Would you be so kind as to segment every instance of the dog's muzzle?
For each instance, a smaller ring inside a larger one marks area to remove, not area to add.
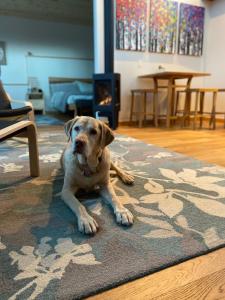
[[[85,144],[86,143],[82,140],[77,139],[75,142],[74,146],[74,150],[73,153],[77,153],[82,154],[84,150]]]

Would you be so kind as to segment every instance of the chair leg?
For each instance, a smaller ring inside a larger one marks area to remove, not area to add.
[[[213,130],[217,129],[216,128],[216,106],[217,92],[213,92],[213,101],[212,116],[213,126]]]
[[[133,110],[134,104],[134,92],[132,92],[131,95],[131,100],[130,115],[130,125],[132,125]]]
[[[179,105],[180,91],[177,91],[176,94],[176,98],[174,107],[175,107],[174,115],[177,116],[177,113]]]
[[[196,92],[195,106],[194,115],[193,129],[195,130],[196,129],[196,125],[198,113],[198,108],[199,96],[199,92]]]
[[[202,128],[203,120],[203,114],[204,104],[205,94],[206,93],[202,92],[200,94],[200,128]]]
[[[37,133],[35,125],[31,124],[27,129],[28,144],[29,150],[30,169],[30,173],[31,177],[37,177],[40,175],[39,162],[39,156],[37,142]]]
[[[153,96],[153,107],[154,121],[155,127],[158,127],[158,95],[156,91],[154,91]]]
[[[171,78],[168,82],[168,86],[167,103],[166,120],[166,127],[169,128],[170,128],[171,123],[172,109],[172,104],[173,100],[172,102],[173,90],[173,81]]]
[[[174,114],[177,118],[178,119],[177,115],[179,107],[180,98],[180,94],[184,92],[185,91],[177,91],[176,94],[176,96],[174,108]],[[183,115],[181,117],[181,127],[185,126],[184,125],[184,120],[185,108],[184,106],[183,113]],[[186,98],[186,94],[185,92],[185,96]],[[185,103],[184,105],[185,107]]]
[[[209,127],[210,129],[213,123],[213,107],[212,109],[209,122]]]
[[[143,101],[144,109],[144,123],[146,126],[146,117],[147,103],[147,92],[144,92],[144,103]]]
[[[174,117],[174,112],[175,114],[174,109],[175,111],[174,107],[175,103],[174,104],[175,100],[175,94],[176,92],[174,86],[172,89],[171,104],[171,117]],[[175,119],[172,119],[172,122],[171,122],[173,126],[175,125],[176,121]],[[174,84],[175,86],[175,82],[174,80]]]
[[[185,100],[183,113],[182,120],[182,127],[184,127],[186,122],[186,118],[189,118],[190,114],[190,109],[191,93],[188,91],[186,91],[185,96]]]
[[[143,114],[144,108],[144,98],[141,97],[141,99],[139,109],[139,128],[142,128],[143,118],[144,112]]]
[[[192,94],[193,93],[189,92],[188,91],[186,99],[186,103],[187,107],[186,106],[187,120],[187,125],[190,126],[190,117],[191,107],[191,103],[192,99],[191,98]]]

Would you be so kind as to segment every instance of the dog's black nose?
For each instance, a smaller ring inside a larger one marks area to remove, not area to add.
[[[82,153],[84,149],[85,143],[83,140],[77,139],[75,142],[74,153]]]
[[[80,140],[76,140],[75,143],[76,147],[81,148],[84,146],[84,141]]]

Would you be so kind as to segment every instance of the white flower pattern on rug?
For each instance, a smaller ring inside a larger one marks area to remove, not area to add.
[[[137,139],[130,137],[117,136],[116,139],[118,141],[123,142],[123,141],[131,143],[136,143],[137,141]]]
[[[172,157],[173,155],[171,153],[167,152],[158,152],[157,154],[153,155],[148,155],[147,158],[153,158],[158,159]]]
[[[19,155],[19,159],[20,158],[26,157],[24,158],[29,157],[29,152],[27,150],[26,153]]]
[[[86,243],[87,244],[76,245],[71,238],[59,238],[53,249],[49,243],[52,239],[49,237],[43,237],[36,250],[33,246],[23,246],[19,252],[14,251],[8,252],[12,260],[12,265],[16,263],[20,272],[14,277],[14,281],[31,278],[31,281],[8,299],[10,300],[14,300],[25,291],[32,288],[32,293],[27,300],[32,300],[42,293],[51,281],[56,279],[60,280],[65,272],[66,267],[71,263],[83,265],[92,265],[101,264],[95,258],[95,256],[91,253],[92,249],[90,245]]]
[[[5,160],[9,158],[8,156],[0,156],[0,161],[3,160]]]
[[[184,206],[182,199],[191,203],[203,212],[209,215],[225,218],[225,204],[216,200],[217,199],[225,198],[225,188],[215,183],[225,180],[223,178],[212,176],[198,176],[196,170],[185,168],[180,172],[176,172],[171,169],[159,168],[160,172],[165,179],[157,178],[149,178],[144,172],[133,169],[137,166],[143,166],[152,164],[148,161],[136,161],[132,163],[133,167],[129,167],[125,157],[128,152],[125,146],[125,150],[123,154],[113,153],[113,157],[117,159],[117,164],[130,171],[132,168],[132,173],[135,177],[147,180],[144,189],[150,193],[144,196],[139,199],[132,197],[124,190],[117,186],[117,179],[113,182],[115,190],[121,194],[120,199],[123,204],[131,204],[137,213],[142,214],[138,217],[138,220],[153,227],[149,233],[143,235],[143,237],[148,238],[160,239],[165,238],[180,238],[183,236],[182,231],[187,231],[195,233],[201,236],[205,243],[210,248],[215,247],[221,243],[225,243],[225,239],[219,238],[216,228],[212,227],[208,228],[204,233],[191,227],[186,218],[182,213]],[[207,172],[216,175],[224,174],[224,168],[213,167],[203,167],[197,171]],[[216,193],[217,197],[195,191],[191,192],[180,188],[181,184],[185,184],[203,191]],[[149,155],[145,158],[158,159],[172,157],[172,153],[160,151],[153,155]],[[165,186],[169,183],[173,183],[177,185],[177,189],[170,189]],[[123,138],[122,141],[131,142],[130,138]],[[152,204],[157,206],[157,210],[149,207]],[[148,208],[141,206],[144,205],[148,204]]]
[[[2,163],[4,164],[0,164],[0,167],[3,168],[3,173],[17,172],[24,168],[25,167],[21,165],[17,165],[14,163],[7,163],[9,164]]]
[[[139,216],[138,219],[143,222],[157,228],[152,230],[143,237],[152,238],[182,237],[181,230],[177,231],[175,228],[180,227],[180,229],[184,229],[199,234],[204,239],[205,243],[208,247],[215,247],[225,241],[225,239],[220,238],[214,227],[208,228],[205,232],[201,232],[192,228],[188,223],[186,217],[181,214],[184,207],[182,199],[190,202],[203,212],[209,215],[218,217],[225,218],[225,204],[215,200],[225,196],[225,192],[224,188],[215,184],[225,179],[213,176],[197,176],[197,172],[194,170],[184,168],[182,172],[177,173],[173,170],[160,168],[160,173],[168,179],[148,178],[148,182],[143,186],[149,193],[149,194],[140,198],[140,204],[157,204],[159,210],[154,210],[150,208],[144,208],[141,206],[133,205],[135,210],[146,217]],[[192,191],[194,192],[179,189],[179,184],[184,184],[184,183],[202,190],[216,192],[218,196],[212,196],[206,195],[200,192]],[[168,183],[168,181],[177,184],[177,190],[164,187],[163,183]],[[174,226],[170,224],[172,220]],[[161,220],[163,216],[165,220]]]
[[[206,166],[208,167],[203,167],[197,170],[204,172],[207,172],[215,175],[224,174],[225,170],[225,168],[220,166],[221,167],[215,166]]]
[[[39,159],[43,161],[45,163],[56,162],[60,159],[62,151],[57,152],[59,153],[48,154],[42,155],[39,156]]]

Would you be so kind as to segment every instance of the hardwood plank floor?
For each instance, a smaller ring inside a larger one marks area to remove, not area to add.
[[[178,300],[183,299],[203,300],[225,299],[225,248],[224,248],[188,261],[153,274],[128,283],[89,298],[93,300],[134,299],[157,299]],[[217,164],[225,167],[225,131],[220,124],[220,128],[214,131],[208,130],[168,129],[146,127],[141,129],[127,126],[120,126],[116,133],[118,133],[130,136],[151,144],[157,145],[204,161]]]

